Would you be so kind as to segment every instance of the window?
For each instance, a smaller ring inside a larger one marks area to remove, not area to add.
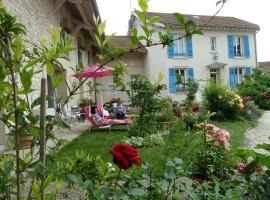
[[[82,52],[79,48],[77,52],[78,59],[78,63],[79,65],[82,64]]]
[[[238,57],[242,57],[243,55],[243,44],[242,37],[240,36],[234,36],[233,40],[234,39],[233,49],[234,47],[233,51],[234,49],[234,55]]]
[[[188,83],[189,79],[188,81],[187,68],[177,68],[179,69],[175,69],[176,80],[178,84],[177,83],[176,90],[176,91],[180,91],[184,89],[185,89],[186,86],[183,84],[180,83]]]
[[[243,68],[235,68],[236,82],[238,85],[243,83]]]
[[[177,56],[186,56],[186,43],[184,38],[176,40],[174,42],[174,47],[173,45],[174,51],[174,55]],[[174,34],[173,38],[176,39],[182,37],[182,35],[180,34]]]
[[[118,95],[122,95],[123,93],[123,91],[119,88],[115,87],[113,84],[109,84],[108,87],[108,95],[113,95],[117,94]]]
[[[216,38],[217,37],[211,37],[210,40],[211,52],[216,52],[217,51]]]
[[[216,68],[214,69],[210,69],[210,77],[213,81],[214,79],[214,82],[216,82],[220,80],[220,69]]]

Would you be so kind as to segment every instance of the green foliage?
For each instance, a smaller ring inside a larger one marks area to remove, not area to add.
[[[0,156],[0,178],[1,176],[0,183],[0,199],[11,200],[14,195],[15,195],[14,188],[16,184],[16,179],[13,172],[14,172],[15,165],[14,163],[14,159],[8,156]]]
[[[212,113],[217,113],[212,117],[215,119],[221,120],[226,119],[235,119],[239,117],[240,111],[244,106],[242,102],[242,100],[234,91],[230,89],[226,86],[219,83],[216,83],[212,81],[210,81],[206,86],[203,91],[204,105],[208,111],[209,110]]]
[[[127,144],[128,144],[134,147],[147,147],[160,146],[165,144],[163,138],[161,134],[152,134],[145,137],[146,138],[140,137],[136,137],[132,136],[128,138],[124,137],[122,141],[120,142]]]
[[[256,68],[255,70],[254,68],[252,75],[246,77],[246,82],[245,80],[244,84],[239,86],[239,91],[242,97],[243,96],[251,96],[253,99],[256,105],[263,109],[270,109],[270,72],[268,71],[263,71],[262,69]]]
[[[144,77],[145,76],[139,75],[134,75],[131,80],[130,85],[132,92],[131,101],[133,106],[139,108],[139,116],[136,120],[133,127],[132,126],[131,133],[132,135],[137,136],[143,137],[148,134],[152,134],[155,130],[155,113],[156,113],[161,110],[161,99],[160,95],[161,91],[165,88],[165,86],[159,83],[153,84]]]
[[[93,100],[89,98],[82,98],[80,99],[79,100],[78,105],[82,108],[86,106],[94,105],[93,104]]]

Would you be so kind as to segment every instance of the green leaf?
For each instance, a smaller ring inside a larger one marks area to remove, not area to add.
[[[183,164],[183,160],[179,158],[174,158],[174,161],[176,165],[180,165]]]
[[[68,174],[67,177],[68,180],[73,183],[80,185],[84,184],[83,183],[79,177],[73,174]]]
[[[95,35],[95,39],[97,43],[101,50],[102,46],[101,41],[98,35],[96,33]]]
[[[55,69],[51,62],[47,61],[49,62],[46,62],[47,71],[51,78],[54,74],[55,70]]]
[[[106,37],[104,41],[102,43],[102,48],[105,47],[115,34],[114,32],[112,35]]]
[[[32,186],[32,190],[37,200],[41,200],[41,195],[39,186],[37,182],[36,177],[33,181]]]
[[[37,58],[35,59],[30,61],[29,60],[25,66],[25,68],[27,68],[35,65],[41,61],[43,59],[41,58]]]
[[[98,25],[98,32],[100,36],[103,34],[106,27],[106,21],[103,22]]]
[[[54,88],[57,88],[65,79],[65,74],[63,73],[59,75],[57,75],[54,79],[53,77],[52,83]]]
[[[154,24],[160,21],[161,18],[159,16],[155,16],[153,17],[149,20],[149,24]]]
[[[136,197],[140,196],[144,196],[145,195],[145,191],[141,190],[143,189],[137,188],[133,188],[127,192],[129,193],[127,194],[132,195]]]
[[[49,50],[48,53],[47,59],[50,60],[54,57],[55,57],[56,53],[56,48],[53,48]]]
[[[23,46],[22,38],[20,37],[18,37],[14,39],[12,48],[14,53],[14,58],[16,61],[20,61],[22,56]]]
[[[20,74],[21,81],[22,85],[24,88],[25,92],[29,91],[31,88],[32,84],[33,70],[30,70],[29,72],[24,69],[23,69]]]
[[[145,15],[140,11],[135,9],[134,13],[135,13],[140,20],[140,21],[144,22],[142,21],[145,21]]]
[[[50,174],[44,181],[42,185],[42,190],[45,190],[49,185],[51,183],[53,178],[53,174]]]
[[[175,18],[179,23],[181,25],[183,25],[185,21],[185,19],[183,15],[179,13],[173,13],[173,14]]]
[[[143,12],[147,12],[148,11],[148,7],[147,0],[139,0],[138,3],[139,6]]]

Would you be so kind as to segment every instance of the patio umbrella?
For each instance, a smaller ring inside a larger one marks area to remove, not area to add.
[[[93,65],[91,66],[90,66],[81,73],[79,73],[73,74],[73,76],[80,79],[84,78],[88,78],[90,77],[94,78],[94,82],[95,80],[95,78],[100,77],[108,76],[112,74],[114,70],[114,68],[109,66],[104,66],[100,68],[98,67],[101,67],[97,65]],[[103,105],[102,90],[101,92],[101,102]],[[96,89],[95,91],[95,101],[96,99]]]
[[[114,70],[115,69],[109,66],[104,66],[100,68],[98,67],[101,67],[97,65],[93,65],[91,66],[86,69],[81,73],[77,73],[73,75],[74,77],[81,78],[85,78],[92,77],[92,78],[108,76],[112,74]]]

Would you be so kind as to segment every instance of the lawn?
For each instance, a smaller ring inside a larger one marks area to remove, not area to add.
[[[193,133],[186,131],[181,130],[173,134],[167,136],[163,136],[166,144],[164,146],[147,148],[143,148],[137,149],[141,157],[143,162],[148,162],[155,166],[155,170],[161,170],[161,167],[167,158],[181,157],[185,161],[192,159],[192,156],[196,149],[200,146],[201,142],[201,135]],[[61,151],[56,154],[57,159],[60,160],[66,157],[70,157],[74,156],[76,151],[85,151],[93,155],[93,156],[100,155],[105,161],[112,162],[112,158],[108,151],[112,148],[115,143],[119,143],[123,137],[128,135],[127,130],[112,130],[110,134],[107,130],[102,130],[89,133],[87,132],[82,134],[78,137],[63,147]],[[244,137],[245,130],[251,126],[247,123],[238,121],[220,122],[214,122],[214,124],[220,127],[228,130],[231,134],[231,142],[232,147],[237,146],[243,145]]]

